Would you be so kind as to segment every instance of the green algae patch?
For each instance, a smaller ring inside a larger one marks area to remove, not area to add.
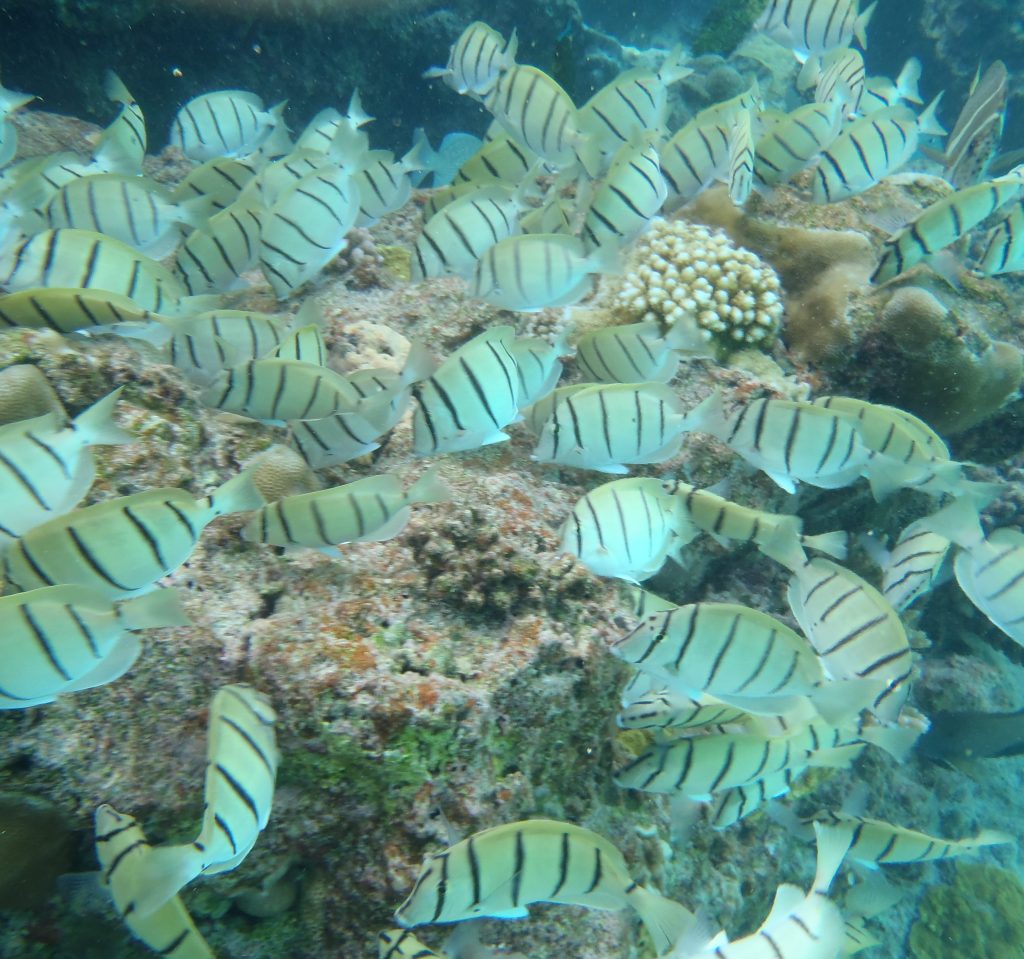
[[[705,17],[693,44],[693,55],[712,53],[727,55],[735,49],[749,32],[758,17],[767,5],[767,0],[718,0]]]
[[[969,863],[957,865],[954,882],[931,887],[922,899],[918,918],[910,932],[909,946],[911,959],[946,959],[953,956],[969,956],[973,959],[1024,959],[1024,886],[1013,872],[995,866]]]

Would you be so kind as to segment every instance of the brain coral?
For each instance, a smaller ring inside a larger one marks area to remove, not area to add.
[[[693,324],[704,339],[723,355],[741,346],[767,346],[776,338],[784,308],[779,280],[774,270],[751,251],[733,245],[725,235],[682,220],[656,220],[636,246],[614,298],[615,310],[630,320],[656,320],[667,326],[679,323]]]

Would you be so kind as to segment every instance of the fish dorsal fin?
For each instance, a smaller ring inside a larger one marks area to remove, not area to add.
[[[782,920],[791,913],[805,899],[805,893],[800,888],[790,884],[781,884],[778,888],[769,914],[762,926],[767,926]]]

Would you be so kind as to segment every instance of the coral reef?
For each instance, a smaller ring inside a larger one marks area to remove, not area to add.
[[[767,0],[741,0],[737,3],[730,0],[719,0],[705,15],[693,43],[694,54],[715,53],[726,55],[732,52],[748,33],[753,24],[767,4]]]

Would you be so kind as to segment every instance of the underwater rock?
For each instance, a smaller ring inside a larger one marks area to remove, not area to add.
[[[727,55],[735,49],[749,32],[758,17],[767,4],[767,0],[718,0],[705,15],[692,46],[695,54],[701,54],[711,52]]]
[[[57,878],[71,870],[71,828],[63,814],[55,805],[36,797],[14,793],[1,793],[0,798],[0,822],[4,822],[0,834],[0,861],[4,866],[0,880],[0,910],[25,910],[40,906],[55,892]]]

